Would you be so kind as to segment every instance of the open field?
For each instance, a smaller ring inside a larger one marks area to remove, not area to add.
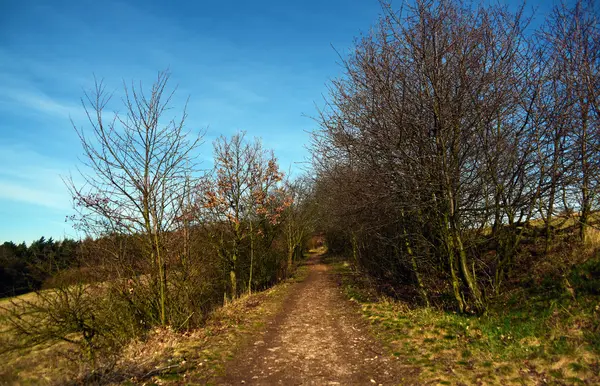
[[[244,296],[213,312],[203,328],[185,332],[178,333],[168,328],[155,328],[145,336],[128,344],[120,354],[116,365],[110,372],[98,375],[92,380],[87,364],[81,362],[74,347],[67,343],[62,343],[9,352],[1,352],[0,374],[1,384],[57,384],[89,382],[93,381],[106,384],[127,383],[135,384],[147,382],[152,379],[159,383],[169,381],[175,382],[188,381],[202,384],[217,376],[222,375],[226,361],[233,357],[239,347],[264,329],[266,321],[280,310],[283,301],[296,282],[303,280],[307,273],[306,268],[300,267],[294,277],[268,290]],[[18,298],[19,299],[35,300],[35,292]],[[5,333],[1,339],[10,339]],[[4,299],[2,305],[6,304],[10,300]]]

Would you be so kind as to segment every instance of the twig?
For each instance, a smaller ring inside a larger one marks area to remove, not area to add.
[[[374,353],[380,356],[383,355],[382,353],[378,352],[371,347],[369,345],[368,349]]]
[[[180,367],[179,363],[174,365],[170,365],[165,367],[152,370],[142,377],[142,379],[148,378],[152,376],[156,375],[164,371],[174,368]]]
[[[191,313],[179,327],[177,330],[179,331],[183,326],[184,324],[185,326],[185,322],[186,324],[190,318],[195,314],[195,311]]]

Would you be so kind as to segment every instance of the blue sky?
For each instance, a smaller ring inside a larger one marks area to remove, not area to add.
[[[315,116],[315,104],[321,105],[327,81],[340,73],[338,56],[332,45],[343,54],[352,46],[353,38],[369,28],[377,19],[380,9],[377,0],[231,1],[66,1],[2,0],[0,4],[0,241],[30,242],[42,236],[58,238],[78,236],[64,218],[72,212],[70,198],[61,178],[75,171],[81,149],[70,119],[79,127],[87,127],[80,101],[84,91],[92,87],[94,74],[104,79],[109,89],[119,91],[123,80],[138,80],[149,86],[159,70],[170,68],[172,85],[179,87],[173,105],[175,111],[180,110],[189,95],[187,128],[194,132],[206,131],[205,144],[201,149],[203,158],[210,159],[212,140],[221,134],[229,135],[244,129],[249,137],[261,137],[266,148],[274,149],[283,170],[300,169],[307,155],[308,133],[317,126],[308,116]]]

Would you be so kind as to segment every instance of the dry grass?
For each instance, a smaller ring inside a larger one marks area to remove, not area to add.
[[[523,336],[519,330],[513,334],[495,321],[461,317],[431,309],[411,310],[393,301],[363,305],[363,313],[370,322],[375,333],[386,342],[395,355],[405,362],[422,366],[420,378],[424,384],[441,383],[472,385],[487,384],[492,385],[553,383],[557,384],[594,383],[600,382],[600,375],[595,367],[597,358],[581,345],[574,348],[555,346],[560,339],[552,342],[533,331],[531,336]],[[553,329],[552,334],[558,334],[565,331],[565,326]],[[498,333],[492,330],[497,323]]]
[[[588,252],[592,252],[597,249],[600,248],[600,229],[594,227],[590,227],[586,229],[586,235],[585,239],[586,241],[586,245],[585,245],[588,251]]]
[[[384,342],[392,353],[407,364],[421,367],[420,384],[496,385],[519,384],[554,384],[561,385],[584,384],[600,384],[600,363],[598,353],[586,336],[593,328],[595,318],[600,317],[600,304],[595,296],[580,296],[576,302],[566,293],[551,299],[541,300],[522,293],[509,304],[500,305],[487,316],[478,317],[461,315],[432,308],[413,308],[404,303],[383,297],[375,297],[368,284],[352,273],[347,265],[339,261],[334,267],[340,275],[347,296],[361,305],[363,315],[370,323],[372,332]]]
[[[222,374],[225,364],[245,342],[264,328],[266,321],[278,312],[295,281],[302,280],[307,271],[301,267],[293,278],[268,290],[244,296],[214,311],[206,322],[205,327],[185,332],[176,332],[169,328],[157,328],[152,330],[145,336],[129,343],[120,354],[115,366],[108,373],[98,374],[92,379],[89,366],[78,360],[76,347],[67,343],[61,343],[47,346],[2,353],[0,360],[0,384],[63,384],[71,382],[78,383],[141,383],[151,382],[165,383],[172,382],[179,383],[184,382],[205,383]],[[36,301],[36,293],[30,293],[12,300]],[[0,344],[12,339],[4,332],[0,337]],[[3,300],[3,305],[11,305],[10,300]],[[2,321],[0,313],[0,326]]]

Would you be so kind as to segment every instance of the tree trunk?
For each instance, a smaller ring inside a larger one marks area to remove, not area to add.
[[[253,274],[254,252],[254,245],[253,226],[252,221],[250,221],[250,245],[251,243],[250,252],[250,267],[249,274],[248,289],[248,293],[251,294],[252,292],[252,282]]]
[[[485,306],[483,296],[481,292],[475,276],[473,272],[469,269],[467,257],[461,238],[458,232],[454,231],[454,237],[456,244],[456,246],[460,261],[460,268],[463,279],[465,283],[469,289],[474,301],[474,305],[476,313],[481,314],[485,312]]]

